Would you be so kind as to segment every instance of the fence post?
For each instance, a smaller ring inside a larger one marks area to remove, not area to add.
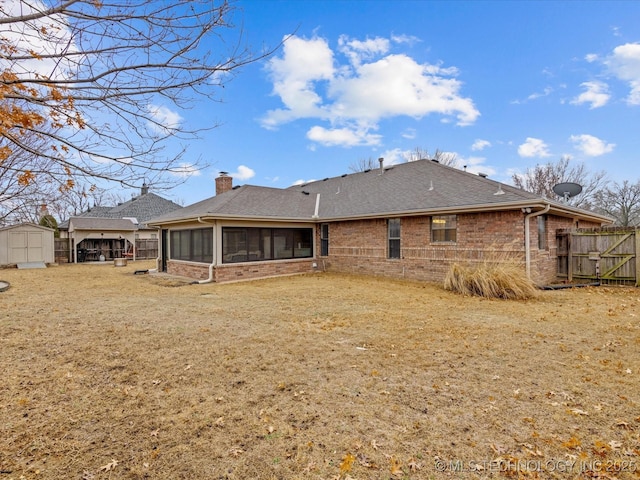
[[[633,234],[636,238],[635,237],[636,250],[635,255],[636,253],[636,287],[640,287],[640,235],[638,235],[638,232],[640,232],[640,229],[636,228]]]
[[[572,283],[573,279],[573,270],[572,245],[572,241],[574,233],[573,230],[569,230],[567,236],[567,260],[568,264],[567,267],[567,279],[568,283]]]

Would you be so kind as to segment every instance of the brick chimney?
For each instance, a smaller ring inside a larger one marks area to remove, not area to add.
[[[41,204],[39,207],[37,214],[38,215],[38,219],[40,220],[44,217],[48,215],[50,215],[47,204]]]
[[[141,188],[141,195],[145,195],[149,193],[149,186],[144,182]]]
[[[231,177],[225,172],[220,172],[220,175],[215,179],[216,189],[216,195],[219,195],[228,191],[233,188],[232,182],[233,183],[232,177]]]

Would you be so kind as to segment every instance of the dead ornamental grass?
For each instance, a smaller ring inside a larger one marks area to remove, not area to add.
[[[321,274],[224,285],[189,285],[179,280],[132,274],[151,265],[136,261],[121,269],[108,265],[72,265],[39,270],[2,270],[12,288],[0,294],[0,479],[276,479],[603,478],[636,479],[640,456],[640,388],[640,292],[631,288],[590,288],[541,292],[534,300],[500,301],[456,295],[436,285],[371,278]]]
[[[444,284],[445,289],[465,295],[512,300],[525,300],[535,297],[537,293],[537,287],[529,278],[524,275],[521,266],[509,263],[484,262],[476,265],[453,264],[445,277]]]

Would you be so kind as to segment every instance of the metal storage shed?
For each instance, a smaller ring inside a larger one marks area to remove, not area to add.
[[[54,230],[49,228],[30,223],[24,223],[16,225],[0,228],[0,266],[15,265],[23,263],[42,262],[46,264],[54,263]]]

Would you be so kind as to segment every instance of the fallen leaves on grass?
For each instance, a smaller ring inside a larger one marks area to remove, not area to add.
[[[575,415],[580,416],[586,416],[590,415],[586,411],[576,408],[572,408],[574,409],[570,409],[569,412]]]
[[[108,463],[100,468],[100,470],[105,472],[113,470],[119,463],[117,460],[113,459]]]
[[[396,457],[391,457],[390,460],[390,472],[392,476],[397,476],[395,477],[403,476],[404,474],[400,461],[395,458]]]
[[[343,458],[341,463],[339,467],[340,473],[342,475],[346,474],[346,473],[351,471],[353,464],[355,460],[355,456],[350,453],[347,453]]]
[[[241,448],[237,447],[234,447],[229,450],[229,455],[233,457],[239,457],[245,451]]]
[[[580,440],[579,440],[575,437],[571,437],[570,439],[562,443],[562,447],[569,449],[577,449],[581,444]]]
[[[377,468],[377,467],[374,462],[370,459],[364,454],[359,452],[356,456],[359,464],[360,465],[366,468],[373,469]]]
[[[415,459],[411,459],[408,464],[409,470],[412,472],[416,472],[422,469],[423,465],[421,462],[417,462]]]

